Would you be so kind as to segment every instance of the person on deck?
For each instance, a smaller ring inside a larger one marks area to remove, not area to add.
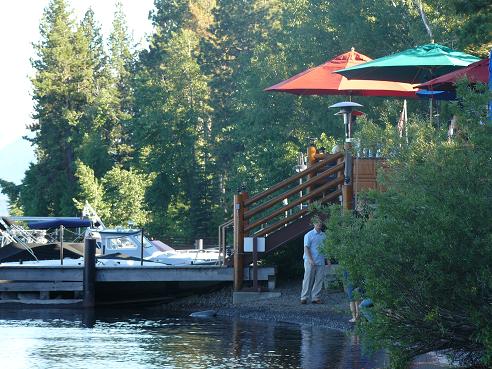
[[[304,263],[304,277],[302,285],[301,300],[301,304],[306,304],[309,298],[313,304],[321,304],[320,295],[325,273],[325,257],[320,253],[320,249],[326,237],[325,233],[322,230],[322,223],[320,219],[315,219],[313,222],[314,228],[304,236],[304,253],[303,257]]]

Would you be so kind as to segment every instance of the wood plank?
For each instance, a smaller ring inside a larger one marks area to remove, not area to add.
[[[21,292],[28,291],[32,292],[37,291],[83,291],[83,282],[20,282],[4,281],[0,281],[0,291],[10,291]]]
[[[384,165],[384,160],[375,158],[354,158],[353,171],[354,171],[353,178],[353,182],[354,194],[368,189],[379,189],[379,186],[377,182],[377,168],[382,165]]]
[[[98,267],[96,271],[96,282],[139,282],[186,281],[190,282],[197,281],[233,281],[233,268],[218,266],[167,266],[163,265],[149,267],[145,266],[143,267],[138,265],[133,267],[119,267],[115,268],[107,267]],[[22,282],[27,284],[40,282],[49,283],[60,283],[61,281],[82,283],[83,278],[82,273],[82,268],[62,267],[53,267],[7,266],[0,266],[0,279],[12,282]],[[269,276],[275,273],[274,267],[261,267],[258,271],[258,280],[268,280]],[[247,266],[245,269],[249,270]]]
[[[81,282],[83,279],[83,267],[52,266],[48,267],[40,266],[27,266],[0,266],[0,280],[23,281],[38,281],[57,282],[66,281]]]
[[[213,281],[233,281],[233,268],[217,267],[203,267],[197,268],[197,266],[189,267],[184,267],[158,268],[143,268],[139,267],[133,268],[97,268],[96,282],[122,282],[126,281],[137,282],[154,281],[158,282],[165,281],[194,282]],[[258,280],[268,280],[268,276],[276,273],[273,267],[262,267],[258,269]],[[244,269],[245,275],[249,275],[249,266]]]
[[[35,299],[12,299],[8,300],[0,300],[0,305],[16,306],[23,305],[36,305],[51,306],[64,307],[81,306],[82,300],[80,299],[51,299],[47,300]]]
[[[307,202],[309,200],[314,199],[319,195],[328,190],[342,183],[343,183],[343,177],[339,177],[319,187],[315,190],[311,192],[307,195],[303,196],[283,207],[276,210],[270,214],[250,224],[244,228],[244,232],[248,232],[257,227],[265,223],[279,215],[299,205],[299,204]]]

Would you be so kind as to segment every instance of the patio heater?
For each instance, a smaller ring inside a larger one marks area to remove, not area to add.
[[[352,209],[353,203],[352,197],[353,197],[352,165],[352,157],[351,153],[352,143],[352,129],[351,125],[352,115],[354,111],[354,108],[362,107],[363,105],[353,102],[340,102],[328,107],[331,108],[341,108],[335,115],[343,115],[345,131],[345,141],[344,146],[345,156],[344,183],[342,187],[342,204],[344,209],[348,210]]]

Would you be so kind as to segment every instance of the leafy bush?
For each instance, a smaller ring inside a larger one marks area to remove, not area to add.
[[[443,133],[423,122],[413,125],[408,145],[398,141],[389,149],[393,154],[386,170],[378,174],[386,192],[369,192],[358,198],[357,214],[342,212],[338,206],[331,206],[325,250],[338,259],[356,284],[364,286],[366,293],[374,302],[375,321],[363,326],[363,331],[376,346],[388,348],[392,354],[393,367],[402,367],[416,355],[437,350],[446,352],[462,365],[490,367],[492,360],[492,128],[486,121],[485,103],[488,94],[478,94],[461,85],[458,94],[464,97],[454,105],[461,132],[454,140],[444,139]]]

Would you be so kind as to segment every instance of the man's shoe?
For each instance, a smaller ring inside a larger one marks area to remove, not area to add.
[[[322,304],[321,300],[314,300],[313,299],[312,304]]]
[[[301,304],[305,304],[308,302],[306,300],[302,299],[301,300]]]
[[[350,323],[354,323],[357,321],[355,320],[357,319],[353,318],[349,320]]]

